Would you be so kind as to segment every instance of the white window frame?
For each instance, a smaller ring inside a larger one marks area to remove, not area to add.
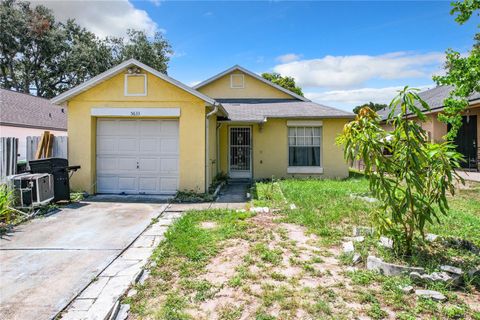
[[[243,74],[231,74],[230,77],[230,87],[233,89],[243,89],[245,86],[245,79]],[[234,86],[234,82],[233,79],[235,77],[241,77],[242,83],[242,85],[240,86]]]
[[[147,75],[145,74],[125,74],[124,83],[124,96],[128,96],[132,97],[139,96],[147,96]],[[132,76],[133,77],[144,77],[144,92],[142,93],[138,93],[132,94],[128,93],[128,78]]]
[[[321,121],[287,121],[287,129],[288,159],[288,164],[290,164],[290,147],[292,147],[290,144],[290,137],[291,139],[290,130],[292,128],[313,128],[320,128],[320,133],[318,137],[319,139],[319,145],[305,145],[305,147],[315,147],[319,147],[320,153],[319,166],[287,166],[287,173],[310,174],[320,174],[324,171],[322,166],[323,162],[322,158],[323,156],[322,147],[323,127]],[[297,137],[296,133],[294,137]]]

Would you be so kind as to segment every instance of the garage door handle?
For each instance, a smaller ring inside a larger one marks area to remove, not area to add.
[[[139,162],[137,162],[137,169],[139,169]]]

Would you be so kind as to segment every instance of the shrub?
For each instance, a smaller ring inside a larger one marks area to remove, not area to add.
[[[0,221],[8,223],[12,220],[12,215],[14,212],[11,208],[13,205],[14,200],[13,191],[10,189],[5,185],[0,185]]]
[[[427,119],[418,105],[424,106],[425,110],[430,110],[429,106],[417,95],[416,90],[406,87],[390,103],[390,112],[386,123],[392,127],[392,131],[388,132],[381,127],[380,118],[375,112],[368,108],[361,109],[355,120],[345,126],[343,134],[336,141],[345,146],[344,155],[347,160],[363,160],[365,165],[364,172],[368,179],[371,193],[382,202],[380,208],[372,217],[382,233],[393,237],[395,253],[411,255],[414,237],[418,234],[424,235],[424,228],[426,223],[440,222],[435,206],[446,216],[448,209],[446,193],[454,194],[454,186],[455,178],[462,179],[455,174],[454,169],[459,167],[462,156],[455,151],[455,146],[449,142],[437,143],[428,142],[428,135],[420,124]],[[409,119],[410,113],[414,115],[418,120]]]

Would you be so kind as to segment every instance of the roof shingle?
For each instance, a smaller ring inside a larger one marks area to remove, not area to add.
[[[419,93],[419,95],[429,106],[432,111],[435,109],[440,109],[444,107],[444,99],[448,97],[449,94],[453,88],[452,86],[439,86]],[[386,120],[390,111],[389,107],[382,109],[377,112],[382,120]],[[480,100],[480,92],[476,92],[469,97],[469,101]],[[394,115],[398,115],[400,113],[400,109],[398,107],[395,111]],[[416,105],[425,111],[425,110],[420,104],[416,103]]]
[[[233,122],[261,122],[269,118],[353,118],[355,114],[308,101],[291,100],[281,99],[217,99],[227,111],[229,120]]]
[[[52,104],[50,100],[26,94],[8,90],[0,89],[0,124],[7,125],[31,127],[44,129],[59,130],[67,130],[67,117],[66,108],[64,107]]]

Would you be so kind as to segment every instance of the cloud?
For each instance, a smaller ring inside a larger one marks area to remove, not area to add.
[[[159,29],[158,25],[153,21],[146,11],[135,8],[133,4],[127,0],[118,0],[115,1],[36,1],[32,4],[41,4],[53,10],[55,17],[61,21],[65,21],[70,18],[75,19],[78,24],[100,37],[113,36],[125,36],[127,29],[131,29],[144,30],[148,36],[153,36],[156,31],[165,32],[165,30]]]
[[[212,13],[214,12],[208,11],[204,13],[203,16],[206,17],[211,17],[215,14]]]
[[[322,58],[306,60],[299,60],[281,64],[274,67],[274,71],[286,76],[292,76],[300,86],[309,87],[316,87],[334,89],[343,89],[352,88],[364,85],[368,80],[388,80],[412,78],[430,78],[433,73],[439,70],[444,59],[444,53],[434,52],[419,54],[407,52],[395,52],[376,56],[366,55],[336,56],[326,56]]]
[[[161,3],[162,0],[149,0],[154,6],[159,7]]]
[[[283,55],[277,57],[276,60],[284,64],[299,60],[301,57],[302,56],[297,54],[291,53]]]
[[[397,94],[399,90],[403,89],[403,86],[390,86],[392,87],[374,88],[366,88],[347,90],[338,90],[322,92],[306,92],[304,96],[314,101],[326,105],[342,107],[347,110],[352,110],[353,107],[370,102],[389,104],[392,99]],[[434,84],[417,86],[415,87],[424,90],[434,87]]]

